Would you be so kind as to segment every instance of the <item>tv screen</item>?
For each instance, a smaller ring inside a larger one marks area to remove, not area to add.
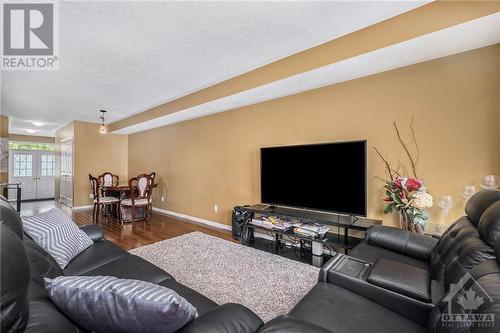
[[[279,205],[334,212],[359,216],[366,216],[366,141],[355,141],[353,142],[345,142],[279,147],[261,148],[261,201],[266,204]]]

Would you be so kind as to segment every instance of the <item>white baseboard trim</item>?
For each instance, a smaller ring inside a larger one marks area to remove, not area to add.
[[[84,206],[77,206],[72,208],[73,211],[77,211],[81,210],[92,209],[93,207],[93,205],[86,205]]]
[[[175,212],[154,207],[153,206],[153,211],[157,212],[164,215],[177,217],[181,219],[192,221],[208,225],[217,228],[225,230],[232,231],[232,227],[231,226],[212,221],[207,220],[180,213]],[[263,233],[255,232],[254,236],[258,238],[274,241],[274,237]]]
[[[205,224],[209,226],[221,229],[230,231],[232,230],[231,226],[212,221],[207,220],[200,218],[184,214],[171,211],[153,207],[153,211],[157,212],[164,215],[168,215],[180,218],[181,219],[187,220],[200,223]]]

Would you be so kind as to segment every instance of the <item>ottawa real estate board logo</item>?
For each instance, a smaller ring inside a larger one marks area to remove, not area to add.
[[[470,329],[474,328],[474,331],[481,332],[481,329],[488,329],[495,328],[496,322],[495,313],[487,311],[495,302],[490,296],[470,274],[466,273],[456,284],[451,283],[449,292],[442,300],[446,306],[441,315],[441,326],[451,328],[465,328]]]
[[[58,30],[58,16],[57,3],[48,3],[34,2],[18,3],[8,2],[3,4],[2,8],[3,36],[3,43],[1,70],[57,70],[59,65]]]

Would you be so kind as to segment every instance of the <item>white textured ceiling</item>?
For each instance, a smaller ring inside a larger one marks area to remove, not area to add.
[[[108,109],[107,122],[115,121],[245,72],[423,5],[424,1],[401,1],[253,2],[111,2],[90,1],[86,2],[59,2],[60,34],[60,66],[58,71],[2,71],[1,112],[11,117],[11,132],[26,134],[26,128],[33,128],[30,121],[42,121],[49,124],[38,131],[36,135],[52,135],[54,129],[73,120],[98,121],[98,109]]]
[[[399,43],[367,53],[267,84],[206,103],[189,108],[148,121],[126,127],[114,132],[120,134],[131,134],[192,119],[274,99],[374,74],[405,66],[500,43],[500,13],[495,13],[487,16]]]

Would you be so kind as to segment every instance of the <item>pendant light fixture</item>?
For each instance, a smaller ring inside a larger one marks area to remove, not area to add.
[[[107,134],[107,128],[105,124],[105,117],[104,119],[105,113],[108,111],[104,110],[100,110],[101,114],[100,118],[101,124],[99,128],[99,133],[103,134]]]

